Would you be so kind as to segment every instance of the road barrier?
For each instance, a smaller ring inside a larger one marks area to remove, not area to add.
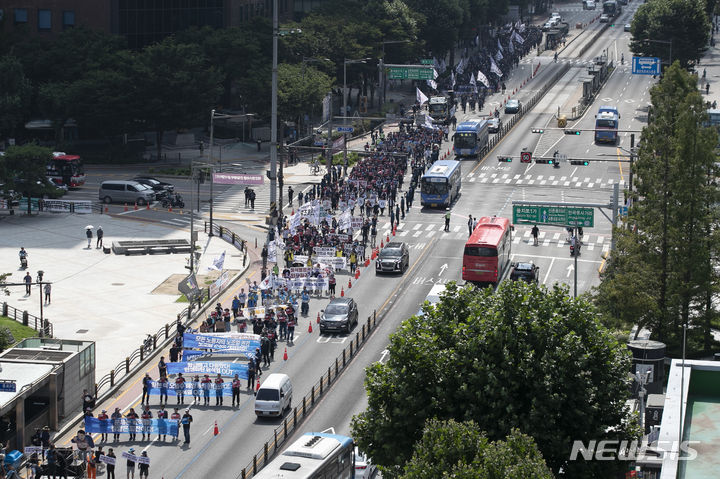
[[[53,337],[53,326],[47,318],[42,319],[29,313],[26,311],[22,311],[8,304],[7,302],[2,302],[2,315],[21,323],[38,331],[40,337]]]
[[[292,412],[287,414],[281,425],[274,429],[272,436],[265,442],[260,450],[254,455],[252,460],[242,469],[236,479],[247,479],[252,477],[269,462],[293,433],[298,430],[304,420],[327,392],[341,374],[352,361],[362,346],[376,328],[378,324],[377,312],[373,311],[373,315],[368,317],[366,323],[362,324],[360,331],[356,331],[349,344],[327,369],[327,370],[311,388],[309,392],[302,398],[300,405],[293,408]],[[378,321],[383,321],[381,316]]]

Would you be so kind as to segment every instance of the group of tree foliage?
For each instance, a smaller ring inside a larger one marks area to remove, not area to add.
[[[14,198],[8,193],[15,192],[28,200],[27,206],[29,215],[31,212],[31,199],[55,195],[58,189],[47,179],[46,174],[47,165],[53,157],[51,149],[30,143],[22,146],[10,146],[0,157],[0,199],[10,200]]]
[[[634,15],[631,27],[632,37],[630,48],[635,55],[642,56],[659,57],[664,64],[669,64],[677,60],[684,67],[698,63],[710,40],[711,26],[710,18],[715,7],[716,0],[651,0],[646,3],[640,5]]]
[[[272,28],[268,18],[256,17],[240,28],[212,29],[208,27],[179,32],[161,42],[136,51],[127,50],[124,39],[80,27],[66,31],[50,39],[20,31],[0,36],[0,138],[32,139],[22,126],[32,118],[50,119],[56,129],[56,145],[61,146],[61,131],[69,118],[76,121],[84,137],[112,139],[124,134],[154,130],[159,140],[164,132],[207,124],[211,108],[243,108],[263,121],[269,118],[270,106]],[[507,0],[489,3],[484,0],[338,0],[319,7],[301,20],[281,27],[279,81],[279,115],[281,120],[297,121],[307,114],[320,113],[322,98],[334,87],[339,88],[344,80],[345,60],[369,59],[365,64],[347,64],[347,84],[360,95],[374,97],[380,57],[387,63],[415,62],[421,57],[446,54],[461,38],[475,38],[481,25],[494,23],[507,9]]]
[[[407,319],[391,337],[388,362],[374,364],[367,369],[366,387],[368,408],[353,419],[352,432],[359,445],[388,476],[427,477],[420,470],[442,464],[457,465],[458,470],[486,470],[496,459],[477,460],[472,451],[474,442],[495,441],[494,448],[508,458],[502,464],[511,469],[536,471],[529,476],[509,474],[460,475],[455,477],[545,477],[542,458],[554,474],[561,470],[569,477],[612,477],[622,465],[615,461],[568,461],[574,440],[633,439],[638,432],[625,407],[629,392],[630,357],[627,349],[601,323],[595,307],[585,298],[571,299],[566,289],[556,286],[550,289],[520,282],[505,282],[495,293],[489,288],[478,290],[449,283],[440,303],[423,307],[423,315]],[[434,421],[473,422],[461,427],[452,423],[441,427]],[[519,433],[528,435],[537,446],[518,438]],[[464,437],[457,437],[455,431],[465,428]],[[481,446],[476,455],[486,456]],[[445,447],[454,440],[458,447]],[[533,453],[536,446],[542,456]]]
[[[636,188],[625,228],[615,229],[616,248],[610,257],[596,296],[596,303],[619,328],[636,324],[651,330],[653,337],[668,344],[671,356],[681,354],[683,327],[687,325],[688,351],[695,355],[713,351],[712,327],[717,328],[718,311],[715,303],[720,283],[717,259],[720,252],[720,237],[717,226],[720,219],[715,148],[718,143],[718,130],[706,125],[708,120],[705,103],[698,89],[698,79],[675,62],[651,90],[653,116],[650,124],[643,129],[642,140],[634,166]]]

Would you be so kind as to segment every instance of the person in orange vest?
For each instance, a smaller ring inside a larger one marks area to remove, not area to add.
[[[209,405],[210,397],[210,392],[212,381],[209,377],[209,375],[205,374],[204,377],[201,382],[203,390],[204,400],[204,405],[207,406]]]
[[[174,436],[174,441],[177,441],[179,432],[181,415],[180,414],[178,408],[176,407],[170,417],[170,419],[176,421],[178,425],[178,427]]]
[[[219,405],[223,405],[223,385],[224,381],[222,378],[220,373],[218,373],[214,381],[215,385],[216,406]]]
[[[178,377],[175,380],[175,390],[177,397],[177,404],[184,404],[185,379],[182,375],[182,373],[178,373]]]
[[[240,398],[240,392],[241,382],[237,373],[234,377],[232,381],[232,395],[233,407],[237,405],[239,408]]]
[[[145,405],[143,410],[141,414],[142,424],[142,439],[144,442],[147,431],[148,441],[150,438],[151,424],[151,420],[153,416],[149,408],[149,405]]]
[[[104,420],[108,420],[109,418],[105,409],[104,408],[98,416],[97,419],[102,421]],[[108,439],[107,428],[105,428],[103,433],[101,435],[101,442],[106,442]]]

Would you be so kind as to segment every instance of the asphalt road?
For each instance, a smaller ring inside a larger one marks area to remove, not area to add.
[[[590,131],[577,136],[531,135],[532,127],[547,126],[586,65],[581,61],[589,61],[607,48],[627,53],[627,33],[622,32],[622,26],[635,5],[631,3],[616,23],[579,59],[572,56],[599,26],[594,24],[565,50],[558,64],[549,57],[531,57],[506,83],[511,91],[523,82],[531,68],[539,61],[543,64],[537,77],[514,96],[525,102],[568,60],[575,61],[569,72],[482,162],[463,160],[463,191],[452,210],[451,232],[442,232],[442,212],[415,208],[401,225],[396,240],[406,241],[411,247],[411,268],[402,276],[375,276],[370,267],[347,293],[358,301],[361,319],[376,311],[385,319],[302,427],[300,431],[332,429],[348,435],[350,418],[365,407],[366,401],[362,384],[366,365],[383,358],[389,336],[402,320],[415,313],[432,286],[460,279],[463,246],[467,237],[466,216],[498,215],[512,217],[512,200],[608,203],[614,183],[627,181],[627,166],[616,161],[593,162],[588,166],[563,165],[558,169],[543,164],[497,163],[495,156],[506,153],[518,156],[522,147],[541,155],[556,149],[567,155],[609,158],[623,149],[595,145]],[[281,420],[258,420],[254,417],[252,395],[245,392],[240,408],[193,406],[192,442],[190,446],[157,442],[135,445],[137,450],[148,449],[153,477],[196,478],[212,471],[215,477],[236,478]],[[281,361],[285,343],[281,343],[270,372],[285,372],[292,378],[296,401],[309,391],[347,344],[348,336],[307,333],[307,327],[328,300],[314,301],[309,318],[301,320],[294,347],[288,347],[289,361]],[[563,230],[542,226],[540,246],[532,246],[529,235],[530,226],[517,226],[513,242],[513,260],[532,260],[539,264],[542,284],[564,283],[570,287],[574,276],[574,266]],[[626,66],[615,71],[600,95],[598,104],[616,104],[621,108],[622,128],[641,128],[643,119],[642,108],[648,100],[643,95],[652,79],[631,77]],[[609,221],[596,211],[594,228],[585,228],[585,245],[578,263],[578,291],[583,292],[598,284],[598,268],[603,250],[609,248],[611,230]],[[583,11],[578,7],[562,13],[570,24],[588,20],[600,12]],[[167,221],[176,217],[167,212],[146,210],[128,214],[141,219]],[[99,182],[117,173],[107,171],[90,177],[83,191],[96,192]],[[596,104],[575,127],[591,129]],[[191,184],[177,180],[176,187],[188,201]],[[629,136],[623,135],[620,148],[629,147]],[[217,437],[212,434],[215,420],[221,431]],[[249,235],[257,235],[259,231],[246,228]],[[458,121],[482,113],[468,113]],[[493,106],[490,101],[483,115]]]

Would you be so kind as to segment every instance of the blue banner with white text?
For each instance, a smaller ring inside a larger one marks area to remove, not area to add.
[[[167,363],[167,370],[168,374],[176,374],[180,373],[187,374],[197,374],[202,375],[206,374],[214,376],[218,374],[227,377],[234,377],[235,374],[238,374],[240,378],[247,378],[247,365],[239,363],[212,361],[192,361],[188,362],[173,362]]]
[[[94,417],[86,417],[84,429],[88,433],[119,434],[156,434],[178,436],[178,421],[167,419],[134,419],[126,418],[101,420]]]
[[[232,385],[231,380],[218,385],[214,383],[204,383],[206,384],[191,382],[186,383],[184,388],[180,388],[171,383],[160,383],[157,381],[152,381],[151,386],[149,390],[149,394],[154,396],[163,395],[170,397],[175,397],[181,394],[188,398],[192,397],[199,398],[206,396],[217,397],[217,391],[219,385],[223,397],[228,397],[232,396]],[[247,380],[247,373],[245,376],[239,375],[239,379]]]
[[[191,349],[228,350],[241,351],[255,351],[255,348],[260,348],[260,339],[258,335],[247,333],[221,333],[213,335],[209,334],[199,334],[183,333],[183,347]]]
[[[182,361],[196,361],[201,359],[225,357],[230,358],[244,358],[251,359],[255,357],[254,353],[250,351],[224,350],[207,351],[193,350],[185,349],[182,353]]]

